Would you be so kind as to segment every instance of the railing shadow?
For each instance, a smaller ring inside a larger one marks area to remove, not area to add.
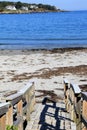
[[[42,103],[44,106],[44,107],[41,113],[40,118],[39,125],[40,123],[41,127],[40,130],[63,130],[65,129],[60,129],[60,124],[61,120],[66,120],[64,119],[69,120],[71,120],[67,118],[62,116],[58,116],[58,113],[61,108],[61,112],[62,111],[65,111],[65,109],[58,107],[56,106],[56,102],[52,101],[46,98],[45,98]],[[55,126],[52,122],[51,124],[47,122],[49,122],[50,121],[46,122],[45,118],[46,120],[46,116],[50,116],[50,117],[54,118],[55,122],[56,120]],[[54,113],[48,112],[48,109],[51,108],[55,109],[55,112]],[[49,103],[48,105],[47,101],[49,100],[51,103],[52,104]]]

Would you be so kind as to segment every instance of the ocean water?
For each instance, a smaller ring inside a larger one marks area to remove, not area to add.
[[[72,11],[74,12],[69,12],[51,13],[40,13],[22,14],[1,14],[0,17],[0,49],[33,49],[44,48],[48,49],[66,47],[87,47],[87,11]]]

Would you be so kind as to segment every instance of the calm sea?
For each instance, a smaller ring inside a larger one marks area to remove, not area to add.
[[[22,14],[8,14],[0,15],[0,49],[20,49],[25,48],[29,49],[40,48],[48,48],[46,49],[65,47],[87,47],[87,11],[73,11],[75,12],[71,12],[53,13],[40,13]]]

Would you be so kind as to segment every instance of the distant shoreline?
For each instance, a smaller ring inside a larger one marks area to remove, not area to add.
[[[66,12],[70,12],[68,11],[60,10],[62,11],[35,11],[23,12],[24,11],[20,12],[10,12],[12,11],[8,12],[0,12],[0,14],[25,14],[38,13],[55,13]]]
[[[19,1],[17,2],[3,1],[1,1],[0,4],[0,13],[3,14],[21,14],[39,12],[63,12],[65,11],[59,8],[57,8],[57,7],[52,5],[39,3],[40,4],[32,3],[33,4],[28,3],[24,3]]]
[[[45,49],[44,48],[42,49],[37,48],[39,49],[0,49],[0,51],[6,51],[4,50],[15,51],[17,50],[18,51],[34,51],[32,52],[37,51],[37,52],[40,51],[48,51],[54,53],[61,52],[65,52],[76,51],[83,50],[87,50],[87,47],[70,47],[62,48],[63,47],[59,48]]]

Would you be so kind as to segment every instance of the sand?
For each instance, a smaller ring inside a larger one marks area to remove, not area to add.
[[[30,81],[34,81],[35,85],[36,96],[37,102],[40,102],[41,100],[44,96],[48,96],[52,98],[59,99],[63,99],[64,95],[63,94],[63,80],[66,79],[75,84],[81,85],[83,84],[87,84],[87,49],[80,48],[76,49],[75,48],[73,49],[64,49],[44,50],[0,50],[0,96],[2,96],[9,92],[10,91],[17,91],[23,87]]]

